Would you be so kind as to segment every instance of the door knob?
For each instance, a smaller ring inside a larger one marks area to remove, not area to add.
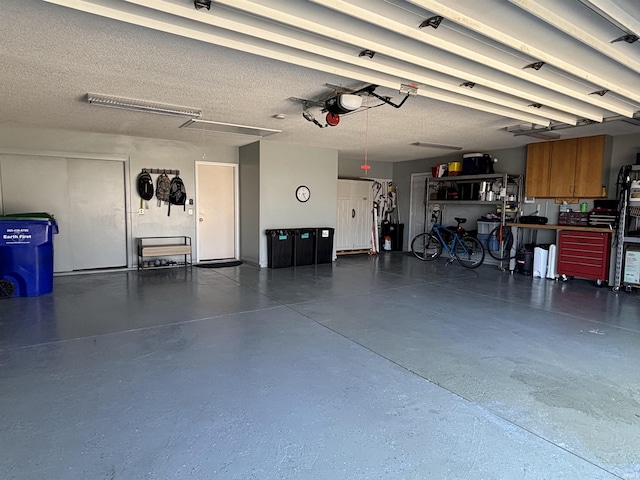
[[[201,216],[199,219],[199,222],[203,222],[204,220]]]

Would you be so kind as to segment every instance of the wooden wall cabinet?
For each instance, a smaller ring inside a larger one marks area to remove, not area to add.
[[[597,136],[538,143],[528,145],[525,191],[526,196],[542,198],[561,198],[565,197],[580,198],[596,198],[601,196],[602,190],[602,185],[609,182],[605,177],[605,167],[607,163],[606,136]]]

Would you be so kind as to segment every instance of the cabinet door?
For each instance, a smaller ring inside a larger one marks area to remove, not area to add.
[[[570,139],[566,140],[561,140],[552,142],[551,149],[550,175],[549,194],[550,197],[576,197],[575,180],[575,168],[577,149],[577,139]]]
[[[338,180],[338,198],[337,227],[335,235],[336,250],[371,249],[372,206],[371,182],[343,180]]]
[[[337,221],[337,227],[335,233],[335,237],[336,251],[351,249],[352,241],[352,237],[351,226],[353,222],[352,215],[351,182],[343,180],[338,180]]]
[[[526,176],[525,195],[531,197],[539,197],[543,198],[549,196],[549,178],[550,170],[551,142],[528,144],[527,151]]]
[[[602,179],[605,149],[605,136],[592,136],[578,139],[575,172],[575,180],[576,192],[574,196],[579,197],[600,197],[602,189]]]
[[[371,184],[368,182],[354,182],[353,199],[353,207],[356,211],[356,215],[354,219],[353,234],[353,249],[371,249],[372,210],[371,191]]]

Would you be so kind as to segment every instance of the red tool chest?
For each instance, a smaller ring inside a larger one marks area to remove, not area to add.
[[[608,281],[610,246],[610,233],[571,231],[560,230],[559,235],[559,244],[557,274],[571,276],[599,281]]]

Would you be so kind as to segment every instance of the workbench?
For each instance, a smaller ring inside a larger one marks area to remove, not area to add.
[[[539,230],[554,230],[556,234],[557,258],[557,273],[560,275],[591,279],[595,280],[599,284],[608,282],[609,286],[613,286],[615,258],[616,253],[612,246],[611,238],[616,231],[610,228],[587,226],[547,224],[543,225],[537,224],[506,223],[511,227],[515,241],[512,250],[509,268],[512,272],[515,268],[515,254],[520,246],[518,240],[518,229]]]

